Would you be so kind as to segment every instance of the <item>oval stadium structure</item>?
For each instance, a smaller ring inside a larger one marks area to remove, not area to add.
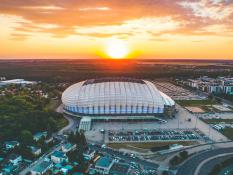
[[[165,116],[170,117],[173,115],[174,111],[175,102],[169,97],[165,94],[159,91],[153,83],[145,80],[126,78],[102,78],[98,79],[92,79],[80,82],[70,86],[66,89],[62,95],[62,100],[64,107],[64,111],[69,114],[79,116],[79,117],[86,116],[91,116],[91,118],[100,119],[108,119],[106,118],[120,119],[124,118],[123,115],[127,119],[137,119],[137,116],[142,116],[146,118],[146,116]]]

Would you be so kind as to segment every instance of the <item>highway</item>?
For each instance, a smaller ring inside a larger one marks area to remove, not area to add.
[[[232,151],[231,153],[227,153],[219,154],[215,156],[209,158],[200,163],[198,167],[196,169],[194,175],[209,175],[210,171],[211,172],[215,165],[216,165],[224,161],[225,160],[226,160],[233,156],[233,155]]]
[[[177,173],[176,175],[194,175],[195,172],[197,167],[205,160],[211,157],[217,156],[218,155],[227,153],[231,153],[233,152],[233,148],[232,147],[230,148],[223,148],[211,150],[208,150],[197,154],[191,157],[184,163],[180,166],[179,165]]]

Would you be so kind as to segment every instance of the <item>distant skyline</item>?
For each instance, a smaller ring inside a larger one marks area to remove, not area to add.
[[[129,58],[135,59],[139,58],[152,59],[227,59],[233,59],[233,0],[106,0],[42,0],[38,1],[30,0],[0,0],[0,59],[15,58],[45,59],[68,58],[72,59],[97,58]]]

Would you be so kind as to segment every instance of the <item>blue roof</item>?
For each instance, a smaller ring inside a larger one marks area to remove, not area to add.
[[[47,135],[47,132],[37,132],[37,133],[33,135],[33,137],[38,138],[40,138]]]
[[[58,169],[62,168],[62,165],[60,164],[55,164],[54,167],[56,168],[60,168]]]
[[[105,167],[109,167],[112,162],[112,159],[110,157],[106,156],[105,157],[101,157],[101,158],[97,160],[96,165],[97,166]]]
[[[70,170],[74,167],[70,165],[65,165],[67,166],[63,167],[65,169]]]
[[[53,156],[60,158],[66,158],[66,156],[63,152],[59,151],[56,151],[52,153],[52,157]]]
[[[74,146],[74,144],[68,143],[63,146],[65,147],[63,148],[68,149]]]
[[[20,143],[17,141],[8,141],[4,142],[5,144],[6,145],[10,145],[14,146]]]

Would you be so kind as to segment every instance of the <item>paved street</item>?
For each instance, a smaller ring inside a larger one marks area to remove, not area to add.
[[[221,154],[227,153],[231,153],[233,152],[233,148],[232,147],[230,148],[224,148],[211,150],[205,151],[201,153],[197,153],[199,154],[193,156],[187,160],[184,164],[179,167],[178,166],[178,171],[176,175],[194,175],[196,169],[201,162],[211,157]]]
[[[225,154],[220,154],[213,157],[211,157],[205,160],[199,165],[195,171],[194,175],[209,175],[210,171],[211,172],[215,165],[216,165],[224,161],[225,160],[230,159],[228,158],[233,157],[233,153],[223,153]]]
[[[69,122],[68,125],[61,129],[58,133],[58,135],[60,135],[64,133],[66,131],[75,131],[77,126],[78,126],[79,120],[77,118],[70,116],[63,114],[63,108],[63,104],[61,104],[56,110],[56,112],[61,113],[62,113],[63,115],[68,121]]]

